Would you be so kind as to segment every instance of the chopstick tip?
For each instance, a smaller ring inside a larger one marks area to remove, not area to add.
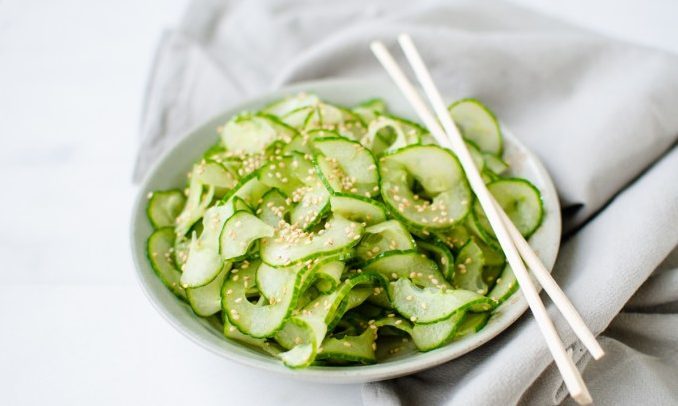
[[[411,44],[412,42],[412,40],[411,36],[407,33],[400,33],[398,36],[398,41],[402,46],[404,43]]]
[[[377,51],[375,50],[380,49],[384,48],[384,44],[379,40],[375,40],[371,41],[369,46],[372,51]]]

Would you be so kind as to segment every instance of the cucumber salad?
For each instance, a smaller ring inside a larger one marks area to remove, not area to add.
[[[273,103],[256,112],[242,112],[217,129],[216,143],[193,165],[182,188],[151,192],[146,210],[154,231],[147,240],[148,259],[161,281],[196,314],[222,330],[225,337],[277,358],[288,367],[299,368],[311,365],[346,365],[375,363],[413,350],[430,351],[483,328],[496,308],[516,291],[518,286],[480,204],[476,200],[454,153],[437,145],[427,131],[418,124],[390,114],[383,100],[373,99],[351,108],[330,104],[311,94],[298,94]],[[466,99],[453,103],[448,110],[463,134],[476,164],[490,190],[524,236],[529,237],[540,225],[544,214],[539,190],[526,180],[511,177],[509,165],[502,159],[503,143],[501,129],[493,114],[477,100]]]

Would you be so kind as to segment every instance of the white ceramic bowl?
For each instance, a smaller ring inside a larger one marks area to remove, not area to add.
[[[314,93],[324,100],[344,105],[352,105],[364,100],[376,97],[384,98],[391,112],[417,121],[414,114],[396,88],[391,83],[344,80],[329,80],[298,84],[234,106],[189,133],[165,153],[150,170],[141,187],[133,209],[131,227],[131,239],[133,258],[139,280],[151,303],[177,330],[201,346],[220,356],[250,366],[305,380],[333,383],[349,383],[375,381],[406,375],[441,364],[458,357],[482,345],[510,326],[529,307],[521,294],[517,293],[499,307],[482,330],[438,349],[424,353],[406,353],[382,363],[371,365],[343,367],[311,367],[299,370],[292,370],[285,367],[276,359],[224,338],[221,331],[193,313],[189,306],[176,298],[155,275],[146,258],[145,242],[152,230],[145,213],[146,197],[150,191],[180,187],[184,184],[187,173],[203,152],[217,140],[216,128],[235,114],[244,110],[255,110],[276,99],[302,91]],[[559,246],[561,227],[559,203],[552,181],[539,160],[505,129],[505,159],[510,164],[512,174],[529,179],[542,191],[545,210],[544,222],[529,242],[549,269],[553,267]]]

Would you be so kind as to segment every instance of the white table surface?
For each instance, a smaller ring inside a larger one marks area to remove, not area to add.
[[[7,0],[0,2],[0,182],[5,186],[0,196],[0,257],[4,266],[0,269],[0,404],[17,405],[161,404],[165,405],[278,404],[354,405],[360,402],[360,385],[333,386],[298,382],[256,371],[213,356],[179,334],[151,307],[134,278],[128,244],[128,220],[135,189],[130,180],[137,140],[137,125],[146,75],[161,32],[179,18],[187,0],[104,1],[68,0]],[[619,37],[678,52],[678,3],[672,0],[570,1],[515,0],[520,3]]]

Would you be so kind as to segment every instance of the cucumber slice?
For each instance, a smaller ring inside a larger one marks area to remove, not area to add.
[[[330,204],[331,210],[334,214],[339,215],[349,220],[364,223],[369,226],[386,221],[387,215],[385,207],[379,202],[370,198],[347,194],[336,193],[330,197]]]
[[[315,157],[319,163],[317,167],[324,184],[333,193],[349,193],[369,197],[379,194],[379,176],[375,159],[371,152],[357,142],[338,137],[332,138],[319,138],[313,141],[314,147],[320,154]]]
[[[445,290],[434,288],[427,288],[421,289],[416,287],[413,282],[408,279],[400,279],[395,282],[391,282],[390,287],[392,291],[393,302],[394,306],[400,314],[408,318],[413,322],[421,324],[430,324],[450,317],[454,312],[463,310],[482,311],[489,310],[493,304],[491,300],[479,294],[465,290]]]
[[[278,356],[283,350],[276,344],[265,339],[258,338],[254,338],[248,335],[242,333],[226,319],[224,321],[224,337],[237,341],[255,349],[259,349],[268,354],[274,356]]]
[[[320,99],[315,95],[302,92],[296,95],[278,100],[271,103],[263,108],[262,112],[274,115],[279,117],[283,117],[291,112],[299,109],[316,105],[320,103]]]
[[[408,230],[397,220],[390,220],[369,227],[365,229],[365,235],[356,249],[357,256],[365,262],[385,252],[397,250],[401,251],[408,250],[413,250],[416,246],[415,242]]]
[[[503,146],[503,142],[501,130],[497,120],[493,113],[485,106],[477,100],[473,99],[463,99],[453,103],[449,107],[449,111],[452,118],[462,134],[467,139],[474,142],[482,151],[501,156]]]
[[[525,238],[529,238],[541,224],[543,219],[544,213],[541,195],[536,187],[526,180],[522,179],[503,179],[491,183],[487,185],[489,190],[520,232]],[[492,228],[488,221],[480,204],[476,201],[473,208],[477,226],[482,235],[495,238]]]
[[[375,98],[376,99],[371,99],[361,103],[352,109],[354,113],[358,115],[363,121],[363,122],[368,123],[376,119],[377,115],[382,115],[386,113],[387,109],[386,103],[383,99]]]
[[[250,302],[247,297],[247,291],[255,282],[256,271],[260,267],[269,267],[265,264],[252,263],[245,268],[241,267],[233,270],[222,286],[222,308],[227,316],[230,323],[243,333],[256,338],[263,338],[272,336],[281,328],[294,307],[299,293],[301,274],[299,267],[285,268],[276,268],[282,275],[278,280],[277,286],[269,287],[269,297],[266,304],[255,304]]]
[[[426,352],[441,347],[454,338],[464,318],[465,311],[457,311],[447,318],[437,322],[429,324],[414,324],[411,334],[413,340],[419,351]]]
[[[358,243],[364,230],[363,225],[343,218],[339,216],[331,216],[326,223],[324,229],[317,232],[303,232],[297,227],[286,225],[278,229],[274,237],[262,239],[260,252],[262,260],[271,266],[287,266],[310,258],[342,251],[353,246]]]
[[[258,217],[267,224],[273,227],[278,227],[281,221],[286,222],[286,217],[291,209],[291,204],[288,203],[288,198],[281,192],[277,189],[270,189],[262,198],[262,202],[257,210]]]
[[[333,260],[320,264],[315,272],[315,280],[316,278],[315,286],[321,294],[326,294],[332,292],[341,282],[341,277],[345,267],[344,262],[337,260]]]
[[[241,199],[250,207],[257,207],[260,202],[260,200],[269,189],[270,188],[259,180],[260,173],[256,171],[240,179],[240,181],[221,201],[227,202],[237,197]]]
[[[189,245],[187,259],[183,268],[183,273],[181,277],[181,282],[184,287],[194,288],[206,285],[216,278],[222,268],[223,264],[222,258],[219,254],[219,237],[223,227],[226,222],[235,212],[232,199],[224,204],[214,206],[207,210],[203,219],[203,231],[198,239],[194,232]]]
[[[151,193],[146,210],[147,216],[152,225],[155,229],[172,226],[174,225],[176,219],[183,209],[186,203],[186,197],[179,189],[163,191],[156,191]]]
[[[462,225],[458,225],[449,230],[438,231],[433,234],[449,247],[454,250],[457,250],[467,244],[471,237],[469,232],[466,227]]]
[[[485,168],[485,160],[482,153],[475,143],[467,140],[465,143],[475,165],[479,172],[482,173]]]
[[[264,152],[269,145],[278,140],[289,143],[297,133],[294,129],[275,119],[270,116],[261,114],[242,114],[235,117],[225,124],[221,132],[221,137],[223,145],[230,151],[250,154]]]
[[[452,282],[454,277],[455,268],[454,267],[454,257],[446,245],[439,240],[435,239],[432,241],[417,241],[418,248],[430,257],[434,258],[441,272],[445,277],[447,281]]]
[[[515,276],[510,266],[506,265],[500,276],[496,281],[495,285],[487,296],[495,302],[495,305],[499,305],[509,298],[514,293],[518,290],[519,285]]]
[[[330,194],[320,180],[314,176],[313,181],[303,188],[297,189],[292,197],[294,202],[298,202],[291,212],[290,218],[292,225],[297,226],[304,230],[309,230],[319,223],[329,210]]]
[[[264,222],[249,212],[245,211],[236,211],[224,224],[219,237],[219,252],[223,260],[228,261],[234,261],[244,256],[255,241],[267,237],[272,237],[274,233],[274,228]]]
[[[345,267],[345,262],[354,256],[354,251],[349,249],[328,255],[321,255],[305,261],[303,263],[306,269],[302,282],[302,291],[306,291],[319,279],[335,279],[339,283]],[[326,294],[330,292],[321,290],[320,293]],[[322,269],[327,265],[327,269]]]
[[[382,254],[365,263],[362,270],[370,272],[376,272],[382,275],[389,280],[410,279],[418,286],[427,287],[452,288],[438,269],[435,263],[422,254],[414,250],[406,251],[390,251]]]
[[[374,154],[378,155],[395,151],[406,146],[420,143],[421,136],[424,132],[423,128],[416,124],[406,120],[396,117],[380,115],[375,120],[371,121],[365,135],[361,140],[361,143],[371,150]]]
[[[311,145],[314,139],[326,137],[342,137],[337,131],[324,129],[314,129],[312,130],[308,130],[293,138],[291,142],[283,147],[283,154],[290,155],[296,152],[304,154],[311,154],[312,150]]]
[[[493,173],[497,175],[501,175],[509,169],[509,165],[501,158],[495,155],[488,153],[484,153],[482,154],[484,161],[484,165],[486,169],[488,169]]]
[[[320,296],[303,308],[298,314],[287,321],[284,326],[276,335],[276,340],[284,347],[292,349],[280,355],[286,367],[297,368],[309,365],[313,361],[328,330],[328,326],[336,317],[338,313],[343,314],[341,309],[347,305],[345,299],[354,287],[381,280],[378,275],[365,273],[345,280],[340,287],[330,294]]]
[[[213,160],[205,160],[194,166],[191,176],[192,181],[196,181],[207,186],[213,186],[215,189],[215,196],[220,197],[227,193],[227,191],[235,187],[238,182],[235,175],[220,163]]]
[[[479,246],[472,240],[471,240],[459,251],[455,265],[456,271],[454,277],[454,286],[457,288],[472,291],[484,295],[488,292],[488,286],[486,282],[483,278],[483,268],[485,264],[485,260],[483,252]]]
[[[147,255],[151,264],[152,268],[161,281],[177,296],[182,299],[186,298],[185,290],[180,285],[181,272],[176,267],[172,258],[172,251],[174,246],[175,238],[174,230],[170,227],[165,227],[154,231],[148,239],[146,247]]]
[[[383,199],[394,216],[414,228],[427,229],[446,229],[456,225],[468,214],[472,199],[472,195],[463,171],[457,159],[451,152],[436,146],[417,146],[405,147],[395,153],[381,157],[381,172],[382,176],[381,189]],[[412,189],[418,185],[422,189],[417,195]]]
[[[289,196],[296,190],[304,185],[297,175],[295,168],[298,164],[294,164],[298,158],[294,156],[284,156],[278,161],[273,161],[264,165],[260,171],[259,180],[264,184],[269,187],[278,189]]]
[[[491,315],[490,312],[475,313],[471,313],[467,312],[456,333],[454,339],[458,339],[470,334],[480,331],[488,322]]]
[[[357,336],[351,336],[347,335],[341,338],[330,337],[325,339],[317,356],[318,359],[327,359],[359,362],[364,364],[368,364],[376,362],[376,358],[375,354],[376,346],[377,330],[372,328],[367,328],[363,333]]]
[[[204,317],[208,317],[221,311],[221,289],[223,282],[231,267],[231,263],[226,263],[221,271],[215,279],[206,285],[201,287],[186,289],[186,295],[189,303],[194,312],[199,316]]]
[[[176,219],[175,231],[178,237],[183,237],[190,230],[192,226],[202,218],[209,205],[210,205],[214,196],[214,187],[208,187],[206,192],[200,182],[190,182],[187,194],[187,201],[181,213]]]
[[[484,265],[487,267],[499,267],[503,268],[506,262],[506,259],[501,249],[497,250],[492,246],[486,244],[479,239],[474,239],[475,244],[482,250],[484,259]]]
[[[412,333],[412,324],[410,321],[397,316],[396,317],[394,313],[390,313],[388,316],[378,320],[373,324],[379,328],[384,327],[388,327],[399,330],[409,335],[413,334]]]

